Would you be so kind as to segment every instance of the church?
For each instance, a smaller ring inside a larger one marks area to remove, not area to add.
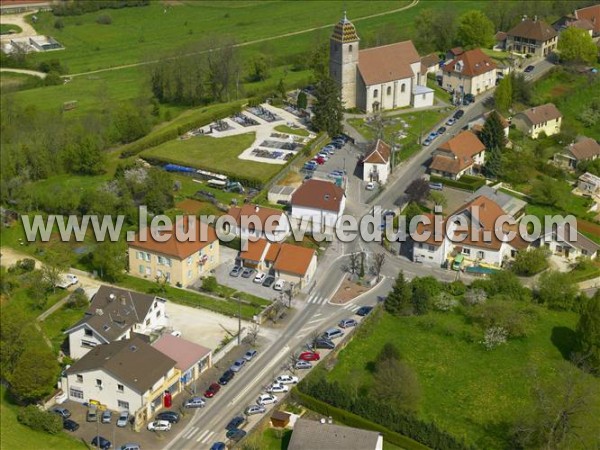
[[[426,71],[422,71],[420,57],[411,40],[363,50],[359,50],[359,38],[355,27],[345,16],[335,25],[330,41],[330,76],[340,85],[342,101],[346,109],[356,108],[367,113],[410,106],[418,108],[434,105],[434,91],[426,86]]]

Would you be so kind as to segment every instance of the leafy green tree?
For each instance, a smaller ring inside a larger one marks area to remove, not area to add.
[[[266,80],[269,76],[269,63],[267,57],[264,55],[258,55],[251,60],[250,71],[250,81],[257,82]]]
[[[445,195],[440,192],[431,190],[428,195],[429,199],[429,200],[433,202],[435,206],[439,206],[443,208],[447,207],[448,202],[447,202]]]
[[[531,296],[531,291],[523,285],[517,276],[513,273],[509,271],[500,271],[491,275],[488,280],[481,280],[480,284],[472,287],[484,289],[489,297],[501,297],[509,300],[526,301],[530,300]]]
[[[561,32],[558,43],[558,49],[562,61],[572,63],[594,64],[598,58],[598,48],[587,31],[576,27],[569,27]]]
[[[218,287],[218,283],[215,277],[214,276],[210,276],[208,277],[204,277],[202,280],[202,290],[209,292],[214,292],[216,291]]]
[[[431,276],[421,277],[414,278],[411,282],[413,311],[417,314],[420,315],[426,314],[431,308],[433,299],[439,295],[442,289],[441,283]]]
[[[297,97],[297,103],[296,105],[298,109],[306,109],[308,104],[308,101],[306,93],[304,91],[300,91]]]
[[[92,253],[92,260],[91,262],[93,269],[98,271],[101,279],[113,282],[122,279],[127,264],[126,251],[126,245],[122,242],[113,242],[106,240],[99,243]]]
[[[173,181],[171,176],[168,172],[154,168],[153,168],[148,171],[148,178],[144,184],[145,188],[145,196],[144,201],[150,213],[159,214],[174,206]]]
[[[339,85],[331,78],[328,76],[317,82],[315,95],[316,99],[313,109],[314,115],[313,124],[318,131],[325,131],[331,136],[339,134],[343,131],[342,121],[343,119],[343,107],[341,97],[341,93]]]
[[[281,78],[278,84],[277,89],[278,95],[281,97],[279,98],[285,99],[287,95],[287,93],[285,85],[283,78]]]
[[[388,359],[377,365],[374,377],[374,381],[372,389],[373,395],[379,402],[390,404],[392,407],[403,410],[416,410],[421,396],[421,391],[417,376],[414,370],[404,362],[394,359]]]
[[[540,275],[537,285],[537,295],[540,302],[546,304],[550,309],[567,310],[571,309],[578,294],[578,290],[577,286],[573,281],[572,276],[568,273],[563,273],[555,271],[546,271]]]
[[[509,76],[504,76],[498,85],[494,93],[494,101],[497,109],[504,113],[508,112],[512,105],[513,97],[512,87],[512,83],[513,77]]]
[[[6,380],[14,368],[24,349],[26,344],[30,339],[32,329],[30,321],[23,309],[7,307],[2,308],[2,314],[0,314],[0,377]]]
[[[391,342],[386,342],[377,356],[375,363],[375,369],[377,369],[377,366],[386,361],[391,360],[395,360],[397,361],[401,359],[399,351],[395,345]]]
[[[533,182],[533,188],[531,192],[531,198],[533,202],[542,205],[554,206],[558,208],[564,209],[567,205],[569,201],[569,192],[565,189],[565,185],[561,182],[548,176],[543,176],[543,177]]]
[[[516,274],[523,276],[532,276],[544,270],[548,267],[549,250],[544,247],[540,247],[535,249],[519,251],[516,256],[511,268]]]
[[[8,378],[10,384],[11,390],[17,398],[24,402],[32,402],[40,399],[51,392],[60,368],[58,362],[51,349],[42,342],[40,337],[39,341],[31,342],[27,345],[17,361],[13,370]]]
[[[514,72],[510,74],[512,90],[512,101],[513,103],[517,102],[526,104],[530,104],[532,97],[533,88],[532,87],[532,83],[526,79],[523,73],[516,73]]]
[[[579,349],[586,363],[588,363],[595,372],[600,373],[600,291],[597,291],[592,298],[585,302],[582,308],[576,330],[578,339]]]
[[[32,404],[20,409],[16,419],[24,425],[34,430],[45,432],[49,434],[57,434],[61,432],[63,428],[63,423],[61,417],[57,414],[40,409],[37,405]]]
[[[315,42],[313,47],[313,51],[310,58],[309,66],[313,73],[315,80],[322,80],[329,77],[329,42]]]
[[[407,282],[402,271],[400,271],[397,277],[393,288],[387,297],[384,303],[385,310],[391,314],[397,316],[410,314],[411,310],[411,292],[410,283]]]
[[[444,51],[451,47],[456,35],[456,15],[453,10],[447,10],[443,11],[430,8],[426,8],[417,15],[414,20],[414,28],[416,33],[415,40],[415,44],[422,54],[435,51]]]
[[[404,209],[402,213],[406,218],[407,227],[408,226],[414,217],[418,216],[423,214],[423,210],[421,208],[418,204],[414,202],[410,202]]]
[[[492,147],[486,154],[486,160],[484,166],[484,170],[486,175],[490,178],[496,178],[500,177],[503,173],[503,163],[502,154],[501,150],[497,147]]]
[[[135,105],[131,102],[123,102],[117,109],[114,116],[115,127],[122,142],[129,143],[142,137],[149,133],[152,124],[149,117],[149,113],[148,109],[142,105]]]
[[[494,43],[494,34],[495,30],[493,24],[482,11],[476,10],[472,10],[464,13],[459,18],[456,38],[459,44],[466,48],[491,48]]]

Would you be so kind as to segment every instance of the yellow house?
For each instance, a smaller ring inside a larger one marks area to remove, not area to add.
[[[560,132],[562,121],[562,113],[551,103],[533,107],[523,111],[515,115],[513,122],[518,129],[533,139],[537,139],[542,132],[547,136],[551,136]]]
[[[153,234],[148,229],[145,237],[143,233],[138,233],[134,241],[129,243],[129,270],[131,275],[152,280],[165,278],[169,283],[182,287],[191,285],[201,277],[209,274],[219,263],[219,242],[214,229],[195,218],[193,237],[183,236],[191,230],[190,223],[187,219],[179,221],[172,229]]]

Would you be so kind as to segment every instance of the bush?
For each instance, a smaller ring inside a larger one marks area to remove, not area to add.
[[[443,311],[449,311],[453,310],[457,305],[458,307],[458,302],[453,296],[446,292],[441,292],[433,301],[433,306],[436,310]]]
[[[108,25],[112,24],[112,18],[108,15],[101,15],[96,19],[96,23],[104,25]]]
[[[64,22],[63,20],[59,18],[60,19],[56,19],[54,23],[54,28],[58,30],[62,30],[65,26]]]
[[[83,289],[77,288],[70,296],[66,304],[67,308],[78,309],[89,305],[89,300]]]
[[[19,271],[24,272],[32,272],[35,268],[35,260],[34,260],[30,258],[26,258],[22,260],[18,260],[15,266]]]
[[[483,341],[481,342],[487,350],[491,350],[507,342],[508,335],[508,331],[501,327],[489,327],[485,332]]]
[[[62,430],[62,420],[59,415],[55,414],[39,409],[39,407],[35,405],[28,405],[28,406],[20,410],[17,416],[18,421],[24,425],[36,431],[42,431],[51,434],[59,434]]]
[[[216,291],[217,290],[219,285],[218,284],[216,278],[213,276],[207,276],[209,277],[204,277],[202,281],[202,290],[212,293]]]
[[[519,251],[516,256],[511,268],[516,274],[523,276],[532,276],[545,270],[548,266],[548,259],[550,252],[546,247],[540,247],[531,250]]]

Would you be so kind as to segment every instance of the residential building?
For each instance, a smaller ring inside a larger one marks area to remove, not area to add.
[[[592,195],[596,195],[600,196],[600,177],[597,176],[588,172],[587,172],[578,177],[578,189],[582,192],[586,194]]]
[[[129,268],[131,275],[152,280],[159,279],[164,279],[170,284],[184,287],[192,284],[207,274],[219,264],[219,243],[214,228],[197,219],[186,217],[178,222],[171,228],[160,232],[155,229],[153,234],[147,229],[137,234],[134,241],[129,243]]]
[[[502,31],[498,31],[495,35],[495,44],[493,48],[493,50],[498,51],[503,51],[506,47],[507,33]]]
[[[538,19],[537,16],[531,19],[524,16],[521,22],[507,32],[506,47],[506,51],[527,55],[534,58],[545,58],[555,51],[558,43],[558,34],[554,28],[543,21]]]
[[[363,181],[372,181],[384,184],[386,183],[390,172],[390,168],[392,151],[391,147],[386,143],[380,139],[378,139],[372,149],[363,159]]]
[[[147,335],[168,324],[165,308],[166,300],[156,296],[131,291],[110,286],[102,285],[92,298],[90,305],[83,318],[64,332],[69,336],[69,356],[73,359],[79,359],[96,346],[119,340],[128,339],[136,334],[143,334]]]
[[[291,217],[297,221],[297,225],[301,223],[302,219],[306,221],[312,221],[315,226],[318,225],[325,232],[331,233],[339,217],[341,217],[345,208],[346,197],[343,189],[335,184],[328,181],[311,179],[306,181],[292,194],[291,206],[292,204]]]
[[[435,74],[439,70],[440,66],[441,59],[437,53],[431,53],[427,55],[422,57],[421,58],[421,76],[425,77],[429,74]]]
[[[600,144],[594,139],[585,137],[576,142],[572,143],[566,147],[564,152],[555,154],[554,157],[554,161],[559,165],[571,169],[575,169],[580,162],[588,161],[592,161],[600,157]]]
[[[165,355],[138,337],[132,339],[120,340],[97,346],[65,370],[61,383],[62,388],[70,400],[80,403],[97,401],[114,411],[126,410],[134,415],[137,427],[150,418],[155,412],[163,407],[164,398],[167,392],[174,397],[179,391],[180,372],[176,367],[176,361]]]
[[[432,160],[429,167],[430,173],[452,179],[458,179],[465,174],[473,174],[479,172],[485,161],[485,145],[470,131],[462,131],[458,135],[444,143],[434,151]]]
[[[496,83],[496,74],[497,66],[495,62],[480,49],[474,49],[461,53],[442,67],[442,87],[447,90],[461,96],[466,94],[477,95],[495,87]]]
[[[566,260],[574,262],[580,257],[595,258],[600,254],[600,246],[579,232],[572,232],[568,224],[564,223],[554,227],[554,229],[542,235],[539,240],[539,245],[547,248],[551,251],[553,255],[560,256]]]
[[[183,390],[188,385],[199,378],[200,374],[212,366],[211,358],[213,352],[209,349],[180,337],[165,333],[152,343],[152,347],[159,351],[176,362],[175,366],[181,373],[180,381],[181,385],[179,390]]]
[[[592,22],[587,19],[583,18],[579,19],[573,15],[569,14],[569,15],[564,16],[552,24],[553,28],[559,33],[568,28],[571,27],[582,29],[589,33],[590,36],[593,36],[594,26]]]
[[[477,134],[482,130],[485,123],[487,119],[492,112],[492,110],[474,119],[468,123],[468,129]],[[499,116],[503,129],[505,137],[508,141],[509,135],[510,124],[507,119],[503,117],[500,113],[496,112]]]
[[[318,449],[337,450],[383,450],[383,438],[382,434],[374,431],[366,430],[345,426],[328,423],[323,420],[320,422],[301,418],[296,420],[288,447],[288,450],[314,450]]]
[[[236,226],[231,230],[237,236],[245,239],[263,237],[272,241],[280,241],[286,238],[290,233],[290,225],[287,216],[282,210],[256,205],[247,204],[240,207],[234,206],[229,209],[228,214],[235,220]]]
[[[542,132],[547,136],[557,134],[561,131],[562,117],[561,113],[552,102],[551,103],[533,107],[525,110],[517,114],[513,117],[513,124],[521,131],[531,138],[536,140]]]
[[[525,213],[525,209],[527,205],[527,202],[519,198],[510,195],[497,188],[485,185],[481,187],[465,200],[467,203],[473,201],[479,197],[484,196],[496,204],[508,215],[516,219],[520,218]]]
[[[460,46],[451,49],[446,52],[446,62],[453,60],[464,53],[466,51],[461,47]]]
[[[596,4],[591,6],[575,10],[574,13],[575,17],[579,20],[585,20],[589,22],[593,25],[592,36],[595,38],[600,36],[600,4]]]
[[[415,104],[415,97],[420,107],[433,105],[434,91],[426,87],[426,77],[421,78],[421,59],[411,40],[359,51],[359,38],[355,27],[345,16],[336,24],[330,39],[330,59],[329,74],[340,85],[342,99],[345,108],[358,108],[366,112],[370,112],[403,107]]]

